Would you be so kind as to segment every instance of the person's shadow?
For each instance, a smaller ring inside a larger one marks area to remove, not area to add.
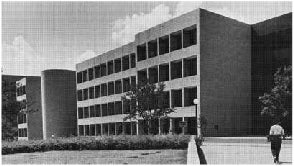
[[[280,162],[280,164],[292,164],[292,162]]]

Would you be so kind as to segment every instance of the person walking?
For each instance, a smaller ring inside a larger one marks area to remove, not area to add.
[[[269,134],[270,139],[271,143],[271,151],[274,159],[274,163],[277,164],[279,164],[279,154],[281,149],[282,137],[284,134],[284,129],[280,126],[280,122],[275,123],[273,126],[271,126]]]

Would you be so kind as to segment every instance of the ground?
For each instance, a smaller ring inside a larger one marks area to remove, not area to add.
[[[46,152],[26,153],[22,153],[7,155],[2,155],[2,163],[5,164],[186,164],[186,160],[187,152],[186,150],[84,150],[82,151],[50,151]]]
[[[262,137],[250,137],[246,138],[242,137],[234,138],[223,138],[217,137],[219,138],[207,138],[201,147],[206,159],[207,164],[273,164],[273,159],[271,153],[270,146],[270,142],[267,142],[266,138]],[[292,140],[287,140],[283,142],[280,154],[280,160],[281,164],[292,164]]]

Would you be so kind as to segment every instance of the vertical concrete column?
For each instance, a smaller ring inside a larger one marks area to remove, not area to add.
[[[115,129],[114,134],[117,135],[117,123],[113,123],[115,124],[115,128],[114,131]]]
[[[182,107],[184,107],[185,98],[184,95],[184,88],[181,88],[182,92]]]
[[[94,128],[95,132],[94,130],[94,136],[98,135],[97,134],[97,130],[96,129],[97,125],[95,124],[94,123]]]
[[[184,59],[181,59],[182,67],[182,73],[181,78],[185,77],[184,76]]]
[[[169,33],[169,52],[171,52],[171,41],[170,37],[171,37]]]
[[[157,40],[157,56],[159,56],[159,38],[155,39]]]
[[[169,126],[169,134],[173,134],[174,133],[173,128],[173,119],[171,117],[169,120],[170,125]]]
[[[159,135],[161,135],[161,120],[162,119],[158,118],[158,127]]]
[[[104,134],[103,131],[103,123],[101,123],[100,128],[101,128],[100,132],[101,136]]]
[[[182,126],[182,134],[185,134],[185,130]],[[182,117],[182,121],[186,120],[184,119],[186,118]]]
[[[137,119],[136,124],[136,135],[139,135],[139,124]]]
[[[173,91],[169,90],[169,108],[173,107],[172,106],[172,96],[171,92]]]
[[[184,45],[184,38],[183,40],[184,37],[183,30],[181,30],[181,37],[182,41],[181,39],[182,45],[182,49]]]
[[[109,137],[110,133],[109,135],[110,131],[110,123],[107,123],[108,127],[108,134],[107,134]]]
[[[148,49],[148,42],[145,43],[146,49],[146,58],[147,60],[149,56]]]

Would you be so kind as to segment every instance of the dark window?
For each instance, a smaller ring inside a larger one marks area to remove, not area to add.
[[[83,108],[80,108],[79,106],[78,111],[78,117],[79,119],[83,119]]]
[[[169,35],[165,35],[167,36],[164,36],[160,38],[159,39],[159,55],[166,54],[164,53],[169,53]]]
[[[193,100],[197,98],[197,87],[192,87],[194,88],[184,88],[184,106],[189,106],[194,105]]]
[[[137,135],[137,127],[136,122],[131,122],[132,135]]]
[[[95,109],[96,115],[95,113],[96,117],[101,117],[101,112],[100,105],[95,105]]]
[[[149,71],[149,81],[151,84],[159,82],[158,81],[158,70],[157,66],[155,67],[153,67],[148,69]]]
[[[192,45],[195,45],[197,42],[196,26],[197,25],[193,25],[193,26],[186,28],[183,30],[183,42],[184,46],[183,46],[184,48],[188,47]]]
[[[87,70],[86,70],[84,71],[83,72],[83,82],[86,82],[88,80],[87,77]]]
[[[109,82],[108,85],[108,95],[113,95],[114,93],[114,82]]]
[[[94,73],[92,72],[94,72],[93,68],[89,68],[88,71],[89,78],[88,76],[90,82],[91,79],[92,81],[94,77]]]
[[[122,122],[117,122],[116,125],[116,135],[121,135],[123,133],[123,129]]]
[[[163,92],[161,97],[162,97],[159,103],[159,107],[164,108],[169,108],[170,106],[170,100],[168,99],[170,99],[169,95],[169,91],[165,91]]]
[[[157,39],[153,40],[149,42],[148,43],[148,58],[151,58],[157,56]]]
[[[197,59],[196,57],[192,57],[194,58],[184,59],[184,77],[189,76],[197,75]]]
[[[172,107],[182,107],[182,90],[180,89],[178,90],[173,90],[171,91],[172,97]]]
[[[98,65],[96,66],[95,67],[95,78],[100,78],[101,76],[101,70],[99,65]]]
[[[121,80],[116,80],[115,83],[115,94],[119,94],[122,93],[122,85]]]
[[[96,117],[96,114],[94,105],[92,106],[90,106],[90,117]]]
[[[169,81],[169,64],[168,63],[166,64],[159,65],[159,80],[160,82],[165,81]]]
[[[182,32],[180,31],[176,31],[178,32],[175,32],[171,34],[170,35],[171,51],[178,50],[182,48]]]
[[[130,68],[129,65],[129,56],[127,55],[123,57],[122,60],[122,70],[124,71],[129,69]]]
[[[101,71],[101,77],[106,76],[106,63],[104,63],[100,65]]]
[[[106,84],[101,84],[101,96],[107,96],[107,84],[105,83]]]
[[[90,126],[89,125],[85,125],[85,136],[89,136],[90,134]]]
[[[138,46],[137,47],[137,60],[138,62],[146,59],[146,43],[143,44]]]
[[[77,75],[77,83],[82,83],[83,79],[82,81],[82,72],[78,72]]]
[[[115,109],[114,114],[122,114],[122,102],[120,101],[116,101],[115,104]]]
[[[89,118],[89,108],[88,107],[84,107],[84,118]]]
[[[91,124],[90,127],[90,136],[95,136],[95,124]]]
[[[147,70],[140,70],[142,71],[138,71],[138,83],[147,83]]]
[[[125,132],[126,135],[131,135],[131,123],[129,122],[124,122]]]
[[[83,125],[79,125],[79,136],[84,136],[84,126]]]
[[[133,53],[130,55],[131,63],[131,68],[135,68],[136,66],[136,57],[135,53]]]
[[[101,124],[96,124],[96,136],[101,135]]]
[[[89,97],[90,99],[94,99],[94,87],[90,87],[89,90]]]
[[[83,96],[84,96],[83,100],[87,100],[88,98],[88,89],[83,89]]]
[[[83,99],[83,91],[82,90],[78,90],[77,94],[78,100],[78,101],[82,101]]]
[[[113,62],[114,61],[110,61],[107,63],[108,69],[108,75],[112,74],[113,72],[114,67]]]
[[[104,135],[108,135],[108,127],[109,129],[108,123],[104,123],[106,124],[102,124],[102,131],[103,129],[102,134]]]
[[[115,73],[117,73],[121,71],[121,58],[117,58],[119,59],[115,59],[114,64],[115,62]]]
[[[130,90],[130,79],[128,78],[124,78],[123,81],[123,92],[126,92]]]
[[[135,88],[136,86],[136,76],[131,76],[131,88]]]
[[[98,86],[95,86],[95,98],[99,98],[100,96],[100,85],[96,85]]]
[[[130,101],[128,100],[124,100],[123,103],[123,114],[127,114],[130,113]]]
[[[107,104],[102,104],[102,116],[107,116],[108,115],[107,112],[108,111],[107,108]]]
[[[114,135],[115,133],[115,123],[109,123],[109,135]]]
[[[108,103],[108,115],[114,115],[114,103],[112,102],[110,103]]]
[[[182,78],[182,61],[180,60],[181,61],[177,61],[171,62],[171,79]]]

